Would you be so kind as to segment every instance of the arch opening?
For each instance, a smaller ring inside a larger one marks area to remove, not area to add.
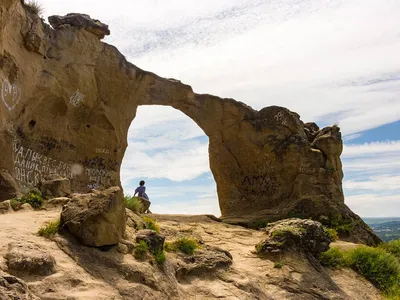
[[[169,106],[153,105],[138,106],[136,115],[129,128],[128,137],[128,146],[123,157],[120,174],[121,183],[125,194],[133,195],[141,179],[146,182],[146,191],[152,204],[150,209],[153,213],[172,214],[213,214],[220,217],[220,211],[215,181],[210,169],[209,156],[208,152],[209,140],[201,128],[191,119],[182,112]]]

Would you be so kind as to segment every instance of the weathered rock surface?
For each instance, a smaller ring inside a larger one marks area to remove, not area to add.
[[[47,252],[39,248],[35,245],[30,243],[24,243],[21,242],[17,243],[10,243],[8,246],[8,251],[5,257],[9,272],[14,275],[24,276],[31,275],[37,275],[46,276],[55,273],[55,269],[56,263],[54,257]]]
[[[265,230],[267,237],[256,246],[257,251],[260,253],[266,252],[273,253],[284,251],[296,250],[305,253],[310,253],[315,256],[318,256],[319,254],[328,250],[331,241],[324,229],[321,223],[310,220],[304,220],[292,218],[283,220],[268,224]]]
[[[88,194],[74,194],[68,204],[64,206],[61,215],[60,224],[81,241],[84,245],[97,247],[101,246],[118,244],[125,230],[126,222],[125,208],[122,191],[119,187],[112,187],[102,191],[94,191]]]
[[[71,194],[70,182],[69,179],[61,177],[60,175],[56,174],[51,174],[44,176],[40,181],[37,187],[40,191],[43,197],[48,199],[67,196]]]
[[[7,201],[0,202],[0,214],[4,214],[12,212],[13,210],[11,206],[11,204],[10,200],[5,200]]]
[[[303,123],[299,115],[282,107],[274,106],[264,108],[259,111],[232,99],[222,99],[214,96],[195,94],[191,87],[176,80],[166,79],[140,69],[127,61],[116,48],[100,41],[108,29],[99,22],[78,14],[50,17],[54,30],[43,23],[38,16],[26,11],[18,0],[2,0],[0,27],[0,77],[2,88],[0,108],[0,150],[8,159],[0,158],[0,167],[16,178],[23,188],[36,185],[45,174],[56,173],[71,180],[72,192],[85,192],[94,188],[116,186],[120,184],[119,171],[127,143],[127,132],[139,105],[167,105],[181,111],[198,124],[209,138],[210,167],[216,182],[222,218],[226,222],[247,224],[263,221],[274,221],[298,213],[305,202],[323,203],[317,216],[310,210],[302,211],[301,218],[338,215],[343,222],[356,223],[354,232],[362,232],[363,237],[355,237],[372,244],[379,240],[367,227],[344,203],[340,157],[342,149],[342,141],[339,127],[335,126],[320,129],[315,124]],[[22,42],[29,34],[29,43]]]
[[[157,233],[156,231],[152,230],[145,229],[143,230],[139,230],[136,235],[136,242],[144,241],[149,247],[150,252],[155,253],[159,253],[163,251],[165,238]]]
[[[0,201],[7,199],[10,199],[18,197],[20,193],[18,184],[16,180],[5,170],[1,170],[0,173]],[[0,139],[1,141],[1,136]]]
[[[63,197],[59,197],[57,198],[49,199],[46,205],[46,206],[51,207],[61,207],[69,203],[70,199],[71,198]]]
[[[0,299],[3,300],[13,299],[14,300],[40,300],[39,298],[32,294],[27,285],[24,281],[18,278],[2,272],[0,270]]]

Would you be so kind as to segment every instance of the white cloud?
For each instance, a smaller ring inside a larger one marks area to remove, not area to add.
[[[396,154],[400,155],[400,140],[394,140],[390,141],[383,141],[373,142],[361,144],[345,144],[343,148],[343,152],[342,157],[346,158],[349,157],[370,155],[374,155],[384,153],[387,155],[390,154]]]
[[[400,194],[400,175],[390,175],[384,174],[386,175],[371,176],[364,180],[357,181],[353,180],[347,180],[343,182],[344,189],[349,190],[370,190],[374,192],[380,192],[385,193],[392,192],[390,193],[396,192]]]
[[[352,210],[358,214],[363,217],[391,217],[398,216],[398,212],[400,211],[400,196],[397,195],[385,196],[377,194],[361,194],[363,195],[350,196],[346,197],[346,201],[348,205]]]

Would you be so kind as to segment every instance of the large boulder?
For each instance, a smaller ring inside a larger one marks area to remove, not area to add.
[[[22,276],[37,275],[46,276],[55,273],[56,262],[53,256],[35,245],[30,243],[24,243],[21,242],[17,243],[10,243],[8,246],[8,251],[5,257],[6,263],[8,267],[8,271],[13,274]]]
[[[20,189],[18,184],[14,177],[7,171],[5,170],[0,170],[0,201],[1,201],[18,197],[20,194]]]
[[[324,229],[321,223],[315,221],[292,218],[293,219],[287,219],[268,224],[265,230],[267,237],[256,246],[257,251],[261,253],[265,252],[274,253],[291,250],[295,250],[313,254],[314,256],[318,256],[321,253],[328,250],[331,241],[328,235]]]
[[[65,228],[77,238],[85,245],[98,247],[108,245],[118,244],[125,230],[126,222],[126,216],[123,195],[120,187],[112,187],[102,191],[95,190],[91,193],[85,194],[76,194],[72,195],[71,199],[63,208],[60,222],[61,226]]]
[[[67,196],[72,193],[71,192],[70,182],[69,179],[61,177],[60,175],[56,174],[51,174],[44,176],[40,181],[37,187],[40,191],[41,192],[43,197],[48,199]]]

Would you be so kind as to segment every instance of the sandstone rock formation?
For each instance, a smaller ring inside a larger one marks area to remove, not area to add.
[[[5,257],[8,268],[8,271],[14,275],[37,275],[46,276],[55,273],[55,269],[56,263],[54,257],[45,251],[41,249],[39,249],[36,245],[28,243],[23,243],[10,243],[8,246],[8,251]]]
[[[40,300],[39,298],[32,294],[27,285],[24,281],[18,278],[2,272],[0,270],[0,299],[5,300],[11,299],[24,300]]]
[[[340,223],[353,224],[356,231],[362,233],[361,240],[371,244],[379,241],[367,227],[344,203],[342,184],[343,174],[340,159],[342,141],[339,128],[335,126],[320,129],[313,123],[303,123],[297,114],[277,105],[256,111],[242,102],[194,93],[191,87],[176,80],[163,78],[134,66],[114,47],[98,40],[109,32],[105,25],[84,15],[75,14],[48,18],[54,29],[43,23],[40,17],[24,9],[19,0],[1,0],[0,13],[0,78],[1,84],[0,123],[0,167],[16,178],[23,189],[37,185],[46,174],[55,173],[70,180],[72,192],[85,192],[93,188],[116,186],[120,184],[119,171],[127,145],[127,133],[139,105],[167,105],[179,110],[196,122],[209,138],[210,167],[216,182],[222,218],[226,222],[248,224],[261,221],[274,221],[288,216],[336,218]],[[317,215],[310,208],[316,203],[321,205]],[[5,181],[10,193],[19,192]],[[3,200],[8,198],[0,193]]]
[[[262,252],[273,253],[278,253],[282,251],[288,251],[293,250],[305,253],[309,253],[317,257],[319,254],[328,250],[331,241],[328,235],[325,231],[321,223],[315,221],[298,219],[292,218],[294,219],[286,219],[269,224],[265,229],[267,235],[265,239],[256,245],[257,252],[261,254]]]
[[[103,191],[94,191],[88,194],[77,194],[73,195],[70,201],[64,206],[61,214],[60,225],[66,228],[85,245],[97,247],[117,244],[125,231],[126,221],[125,209],[122,192],[119,187],[112,187]]]
[[[68,196],[71,192],[70,185],[70,181],[66,178],[62,178],[60,175],[56,174],[48,174],[50,175],[45,175],[40,181],[37,186],[41,193],[44,198],[50,199],[52,198]]]

